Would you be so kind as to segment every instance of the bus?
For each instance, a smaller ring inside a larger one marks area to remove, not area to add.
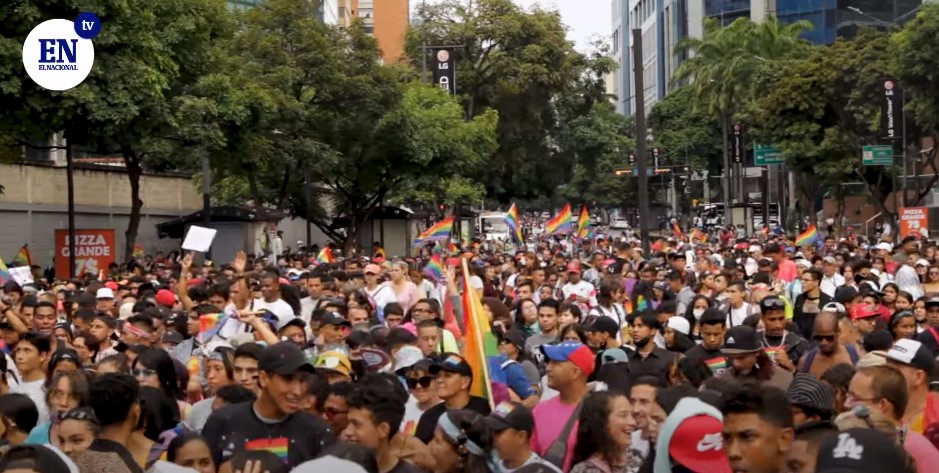
[[[508,241],[510,237],[510,230],[504,220],[508,214],[505,212],[493,212],[485,211],[478,214],[476,225],[478,231],[477,235],[485,241],[492,241],[497,240]]]

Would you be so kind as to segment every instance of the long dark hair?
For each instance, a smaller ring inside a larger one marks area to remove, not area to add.
[[[606,391],[589,393],[584,400],[579,417],[579,427],[577,433],[575,447],[572,460],[572,465],[586,460],[597,454],[610,464],[615,464],[621,452],[610,437],[607,427],[612,401],[618,397],[626,397],[622,393]]]
[[[175,400],[180,400],[184,399],[184,394],[181,389],[178,380],[174,363],[172,359],[166,351],[154,348],[147,348],[140,353],[134,362],[134,367],[142,365],[147,368],[155,370],[162,390],[167,396]]]

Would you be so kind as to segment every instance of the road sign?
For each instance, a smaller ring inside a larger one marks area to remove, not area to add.
[[[761,166],[783,164],[784,162],[781,151],[773,146],[754,144],[754,166]]]
[[[892,145],[869,145],[863,147],[862,156],[862,163],[866,166],[884,166],[893,165],[894,157],[894,153]]]

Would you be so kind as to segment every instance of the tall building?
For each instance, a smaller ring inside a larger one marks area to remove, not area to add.
[[[360,19],[366,31],[374,35],[382,52],[382,60],[387,63],[396,61],[403,56],[405,37],[409,24],[409,0],[339,0],[338,10],[339,15],[338,25],[344,27],[350,26],[355,19]]]

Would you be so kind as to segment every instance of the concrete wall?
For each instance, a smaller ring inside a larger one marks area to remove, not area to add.
[[[65,168],[39,165],[0,164],[0,183],[5,189],[0,201],[0,256],[9,260],[24,243],[29,245],[34,263],[44,265],[50,264],[54,248],[54,230],[67,228],[67,196]],[[123,259],[124,233],[128,224],[130,205],[130,185],[125,172],[121,169],[112,170],[80,168],[74,172],[76,219],[76,228],[111,228],[115,229],[118,260]],[[144,202],[137,241],[143,244],[147,253],[175,248],[179,242],[167,239],[159,240],[155,225],[201,209],[201,196],[191,180],[187,178],[167,176],[146,175],[141,178],[141,198]]]

